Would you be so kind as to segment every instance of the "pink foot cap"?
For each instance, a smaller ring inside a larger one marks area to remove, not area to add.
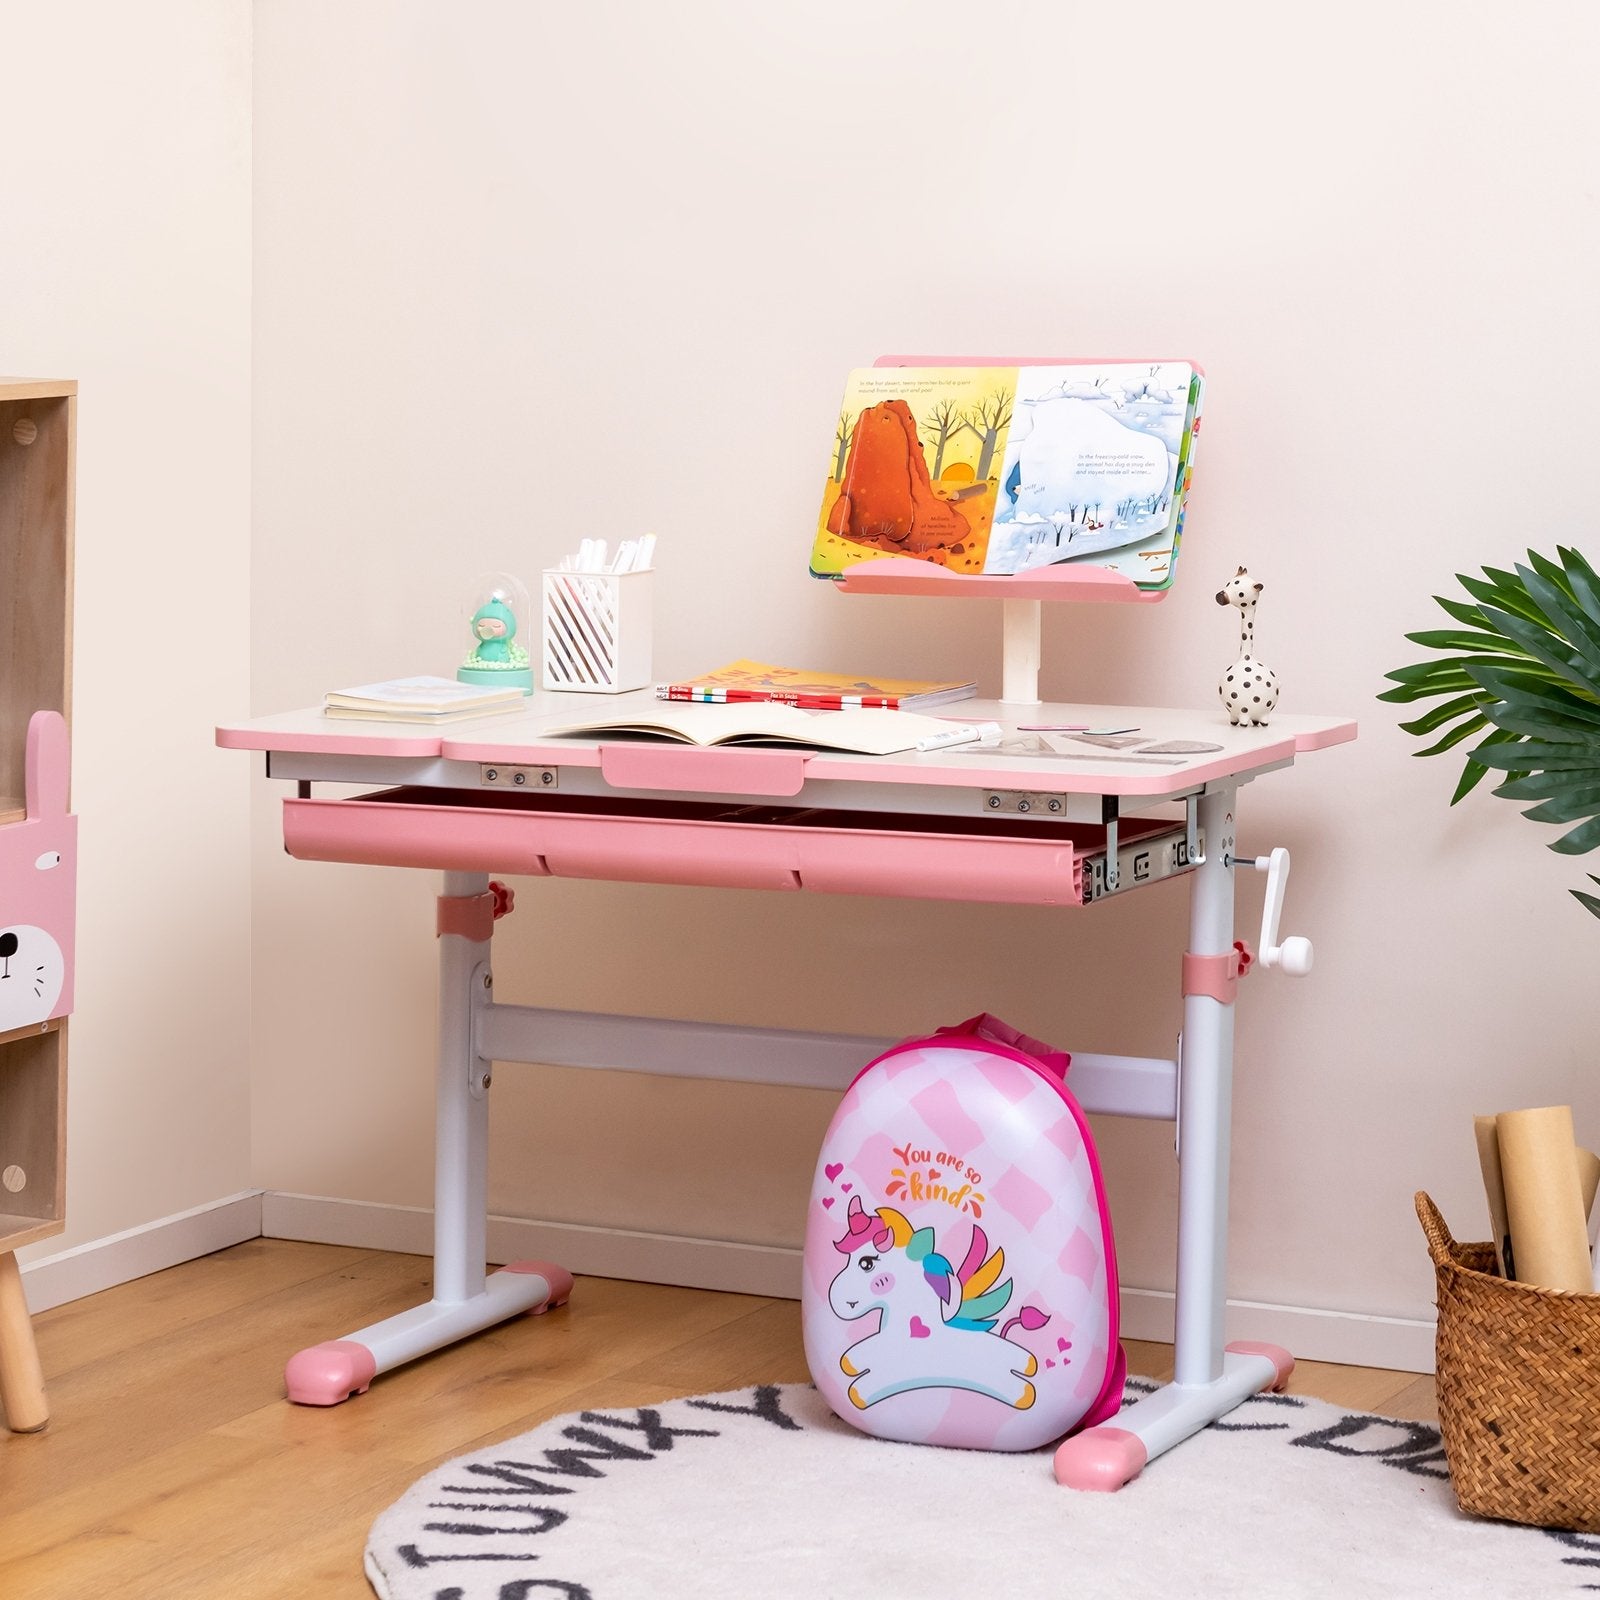
[[[291,1357],[284,1370],[288,1400],[298,1404],[328,1406],[339,1404],[353,1395],[365,1392],[376,1373],[375,1357],[366,1346],[354,1340],[334,1340],[303,1349]]]
[[[551,1263],[534,1260],[524,1260],[507,1264],[502,1270],[522,1274],[543,1276],[550,1286],[550,1296],[544,1303],[530,1310],[529,1315],[538,1315],[566,1304],[571,1294],[574,1284],[573,1275],[561,1266]]]
[[[1273,1392],[1282,1392],[1286,1387],[1295,1367],[1295,1359],[1286,1349],[1272,1344],[1249,1341],[1236,1341],[1224,1347],[1228,1353],[1252,1356],[1262,1356],[1272,1362],[1276,1372],[1275,1381],[1269,1386]]]
[[[1110,1492],[1120,1488],[1137,1476],[1148,1460],[1147,1448],[1137,1435],[1116,1427],[1101,1425],[1067,1439],[1057,1450],[1054,1459],[1054,1471],[1057,1482],[1065,1487],[1088,1491]]]

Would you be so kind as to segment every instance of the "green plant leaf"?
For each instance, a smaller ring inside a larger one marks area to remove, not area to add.
[[[1570,794],[1548,800],[1523,812],[1524,816],[1532,821],[1557,824],[1571,823],[1588,816],[1600,814],[1600,786],[1590,786]],[[1502,790],[1498,788],[1492,792],[1499,795]],[[1579,797],[1585,795],[1593,797],[1586,800]]]
[[[1580,890],[1572,890],[1571,892],[1593,915],[1600,916],[1600,898]],[[1600,886],[1600,878],[1590,874],[1590,880]]]
[[[1450,681],[1404,684],[1392,689],[1380,692],[1377,696],[1378,700],[1394,703],[1411,703],[1445,694],[1471,692],[1480,703],[1487,703],[1491,697],[1481,691],[1474,681],[1463,672]]]
[[[1581,780],[1568,771],[1545,771],[1531,774],[1518,779],[1506,779],[1493,792],[1497,795],[1514,801],[1545,800],[1570,793],[1575,794],[1586,792],[1581,786]]]
[[[1572,719],[1600,729],[1600,703],[1575,694],[1568,686],[1522,668],[1511,668],[1485,663],[1468,669],[1469,675],[1484,689],[1497,698],[1531,714],[1547,710],[1552,717]]]
[[[1561,746],[1527,740],[1506,747],[1485,749],[1480,745],[1473,757],[1489,767],[1526,772],[1542,771],[1600,772],[1600,754],[1582,746]]]
[[[1442,725],[1456,717],[1476,713],[1482,702],[1482,695],[1466,694],[1433,707],[1422,716],[1412,721],[1399,724],[1402,731],[1418,736],[1429,734]]]
[[[1485,765],[1477,759],[1479,753],[1494,746],[1515,740],[1515,736],[1494,730],[1479,743],[1470,754],[1466,762],[1460,779],[1450,801],[1452,806],[1458,803],[1489,774]]]
[[[1564,583],[1552,581],[1527,569],[1519,568],[1530,593],[1539,603],[1553,629],[1570,642],[1589,669],[1588,678],[1592,695],[1593,685],[1600,676],[1600,626],[1591,622],[1574,602]]]
[[[1475,606],[1445,597],[1435,595],[1433,599],[1449,615],[1457,621],[1473,629],[1482,629],[1485,625],[1481,611]]]
[[[1547,628],[1497,608],[1486,608],[1486,615],[1520,644],[1537,660],[1542,662],[1588,697],[1594,696],[1594,675],[1588,671],[1581,658]]]
[[[1581,854],[1600,846],[1600,817],[1585,822],[1551,843],[1550,848],[1558,853],[1569,854]]]
[[[1495,573],[1495,569],[1484,568],[1485,572],[1496,576],[1506,582],[1487,583],[1461,576],[1459,580],[1470,595],[1478,602],[1486,621],[1492,621],[1489,615],[1490,610],[1510,611],[1533,623],[1540,623],[1542,619],[1537,607],[1508,573]]]
[[[1480,653],[1485,649],[1501,653],[1507,644],[1503,636],[1484,631],[1456,630],[1432,630],[1409,633],[1404,637],[1429,649],[1446,650],[1463,650]]]
[[[1487,717],[1481,714],[1468,720],[1449,732],[1434,744],[1413,754],[1418,757],[1438,754],[1453,747],[1482,729],[1490,725]]]
[[[1492,703],[1484,713],[1492,723],[1512,733],[1563,747],[1569,751],[1576,746],[1593,745],[1600,736],[1600,726],[1579,719],[1559,717],[1536,706],[1531,709],[1501,701]],[[1596,759],[1600,762],[1600,746],[1596,746]]]
[[[1573,597],[1590,620],[1600,626],[1600,579],[1588,561],[1576,551],[1558,546],[1557,553],[1561,561]]]

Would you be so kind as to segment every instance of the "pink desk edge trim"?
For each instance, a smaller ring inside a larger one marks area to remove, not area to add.
[[[894,354],[879,356],[873,362],[874,367],[1002,367],[1130,364],[1153,361],[1183,361],[1203,376],[1204,368],[1189,357],[1107,356],[943,356]]]
[[[431,733],[399,734],[389,737],[343,735],[315,730],[296,733],[267,728],[231,726],[216,729],[215,742],[221,748],[307,754],[358,755],[413,758],[438,756],[442,751],[443,741],[440,735]]]
[[[838,575],[834,585],[842,593],[925,595],[931,597],[1025,599],[1090,602],[1157,603],[1167,598],[1167,589],[1142,589],[1127,577],[1100,566],[1051,566],[1019,574],[957,574],[930,562],[903,557],[878,557],[857,562]]]

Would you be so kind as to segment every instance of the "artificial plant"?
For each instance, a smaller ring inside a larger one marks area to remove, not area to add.
[[[1443,735],[1417,755],[1440,755],[1486,729],[1484,737],[1469,750],[1451,805],[1461,800],[1492,770],[1506,775],[1492,793],[1518,802],[1534,802],[1524,815],[1539,822],[1573,825],[1549,846],[1563,854],[1581,854],[1600,846],[1600,577],[1577,551],[1558,547],[1556,562],[1533,551],[1510,572],[1485,566],[1482,578],[1456,576],[1473,603],[1434,596],[1457,626],[1405,635],[1438,655],[1385,674],[1396,685],[1378,698],[1403,704],[1436,698],[1441,702],[1401,728],[1415,736]],[[1600,916],[1600,897],[1575,889],[1571,892],[1591,912]]]

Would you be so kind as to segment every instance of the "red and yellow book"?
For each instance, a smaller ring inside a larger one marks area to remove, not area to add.
[[[656,696],[663,700],[712,703],[775,702],[791,704],[806,709],[918,709],[970,697],[977,691],[975,682],[911,680],[854,677],[779,666],[746,659],[739,660],[693,679],[656,685]]]

